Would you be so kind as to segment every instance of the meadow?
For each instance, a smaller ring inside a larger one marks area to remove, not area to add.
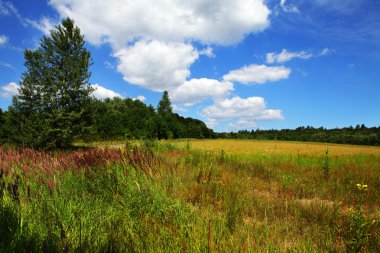
[[[34,251],[57,252],[228,252],[380,252],[380,148],[316,143],[230,140],[183,140],[177,141],[113,142],[104,144],[98,143],[69,152],[59,151],[51,152],[26,149],[0,148],[0,252],[30,252]]]

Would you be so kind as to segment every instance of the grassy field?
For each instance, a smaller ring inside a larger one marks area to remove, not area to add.
[[[72,152],[44,152],[33,150],[16,150],[0,148],[0,252],[62,251],[153,252],[380,252],[380,148],[303,143],[226,140],[192,140],[188,141],[150,142],[123,145],[119,150],[120,143],[108,143],[111,149],[85,149]]]

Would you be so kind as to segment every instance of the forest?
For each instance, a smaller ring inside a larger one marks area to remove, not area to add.
[[[183,117],[172,111],[170,104],[167,108],[163,108],[163,105],[158,105],[157,109],[140,101],[129,98],[122,99],[116,97],[112,99],[99,100],[95,98],[90,99],[88,107],[90,112],[85,118],[88,124],[78,140],[85,141],[119,140],[128,139],[166,139],[189,138],[196,138],[200,139],[207,138],[215,138],[215,134],[213,130],[208,128],[205,123],[197,119]],[[28,139],[27,133],[20,131],[19,124],[20,116],[15,113],[12,109],[4,112],[0,108],[0,143],[26,144],[30,143],[34,146],[32,142]],[[162,103],[166,98],[169,103],[167,92],[164,92]]]
[[[273,129],[269,130],[262,130],[258,129],[250,131],[246,130],[242,130],[235,132],[225,133],[227,132],[220,133],[216,133],[216,138],[237,139],[269,140],[293,141],[316,142],[321,142],[343,144],[380,146],[380,127],[367,127],[363,124],[353,127],[351,126],[342,128],[328,129],[322,127],[316,128],[309,126],[302,126],[295,129],[285,129],[277,130]]]

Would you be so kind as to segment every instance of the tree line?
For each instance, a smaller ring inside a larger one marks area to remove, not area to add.
[[[172,112],[171,104],[167,92],[164,92],[159,105],[155,108],[140,101],[129,98],[122,99],[117,97],[101,100],[94,98],[89,99],[87,107],[89,112],[80,120],[87,121],[87,126],[76,135],[70,141],[76,140],[93,141],[124,139],[155,139],[190,138],[211,138],[215,137],[214,131],[208,128],[204,122],[190,117],[186,118]],[[4,112],[0,109],[0,143],[10,143],[36,147],[60,148],[65,146],[63,140],[59,144],[57,139],[60,135],[50,135],[41,131],[57,131],[46,126],[44,127],[37,125],[25,126],[24,131],[20,131],[22,126],[20,120],[21,114],[11,107],[9,110]],[[30,129],[37,126],[40,133],[36,133],[37,129]],[[163,101],[167,106],[162,106]],[[45,138],[39,137],[42,134]],[[71,144],[67,141],[67,146]],[[34,135],[29,132],[33,131]]]
[[[364,124],[353,127],[351,126],[342,128],[328,129],[322,127],[316,128],[309,126],[302,126],[295,129],[267,130],[261,130],[259,129],[250,131],[246,130],[242,130],[237,132],[223,133],[216,133],[217,138],[247,139],[260,140],[272,140],[293,141],[316,142],[336,143],[341,144],[364,145],[380,146],[380,127],[366,127]]]

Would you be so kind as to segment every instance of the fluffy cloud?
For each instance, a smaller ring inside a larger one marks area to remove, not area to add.
[[[140,95],[136,97],[136,99],[141,101],[142,102],[143,102],[147,99],[145,98],[147,97]]]
[[[279,80],[288,78],[291,72],[291,69],[281,66],[270,67],[265,65],[248,65],[250,66],[245,66],[239,69],[230,71],[229,73],[223,76],[224,81],[238,82],[244,84],[262,84],[268,82],[278,81]]]
[[[89,42],[96,45],[105,44],[111,44],[113,55],[118,61],[116,69],[122,74],[125,81],[158,92],[169,90],[175,99],[191,104],[208,97],[223,94],[228,90],[232,90],[232,84],[224,82],[217,85],[217,81],[202,81],[205,85],[200,89],[195,90],[192,86],[199,88],[201,84],[199,80],[186,81],[190,76],[190,66],[202,55],[209,57],[214,57],[211,45],[222,45],[238,43],[248,34],[263,31],[270,25],[269,19],[270,11],[265,4],[265,0],[240,0],[228,1],[224,0],[206,1],[193,0],[189,1],[166,0],[162,1],[151,0],[129,1],[122,0],[104,1],[83,0],[79,1],[65,0],[50,0],[50,5],[57,10],[61,17],[71,17],[81,29]],[[201,45],[210,45],[204,49],[197,50],[192,43],[197,41]],[[186,97],[184,92],[191,92]],[[205,93],[204,88],[208,88]]]
[[[245,99],[236,96],[230,99],[227,99],[216,101],[215,104],[207,107],[202,110],[201,115],[212,121],[229,120],[227,119],[236,118],[243,119],[252,121],[265,120],[278,120],[283,118],[281,110],[276,110],[266,109],[266,105],[264,99],[261,97],[249,97]]]
[[[4,98],[9,98],[13,96],[18,94],[19,85],[13,82],[10,82],[10,83],[1,87],[0,88],[0,96]]]
[[[274,62],[281,63],[286,62],[292,60],[293,58],[308,59],[312,57],[314,55],[305,51],[294,52],[290,52],[285,49],[284,49],[279,53],[277,54],[273,52],[269,53],[266,54],[266,62],[269,63],[276,63]]]
[[[140,41],[132,46],[118,51],[114,54],[118,59],[117,70],[123,74],[123,78],[128,82],[134,84],[156,91],[170,90],[177,87],[183,83],[190,74],[189,67],[199,56],[198,52],[194,49],[192,45],[181,43],[168,43],[157,41]]]
[[[199,79],[192,79],[188,81],[185,81],[182,85],[170,92],[170,96],[173,102],[186,103],[190,105],[194,104],[210,97],[216,99],[221,98],[227,96],[229,92],[233,90],[233,83],[223,81],[223,82],[217,80],[204,78]]]
[[[90,85],[96,90],[91,94],[98,99],[102,99],[109,98],[119,97],[122,98],[122,96],[118,93],[104,87],[98,84],[92,84],[94,85]]]
[[[122,0],[104,1],[83,0],[79,1],[65,0],[51,0],[50,4],[63,16],[71,16],[83,30],[88,40],[94,44],[109,42],[115,47],[125,46],[129,42],[140,38],[153,39],[164,41],[184,41],[190,39],[198,40],[207,43],[229,44],[238,42],[243,39],[246,34],[261,31],[269,26],[269,17],[270,11],[264,3],[264,0],[241,0],[227,1],[223,0],[207,1],[187,1],[167,0],[161,1],[151,0],[129,1]]]
[[[9,38],[4,35],[0,35],[0,45],[1,45],[5,44],[8,40],[8,39]]]
[[[257,122],[252,120],[242,119],[239,120],[233,123],[228,124],[227,128],[226,129],[227,131],[231,131],[246,130],[252,129],[257,127]]]

